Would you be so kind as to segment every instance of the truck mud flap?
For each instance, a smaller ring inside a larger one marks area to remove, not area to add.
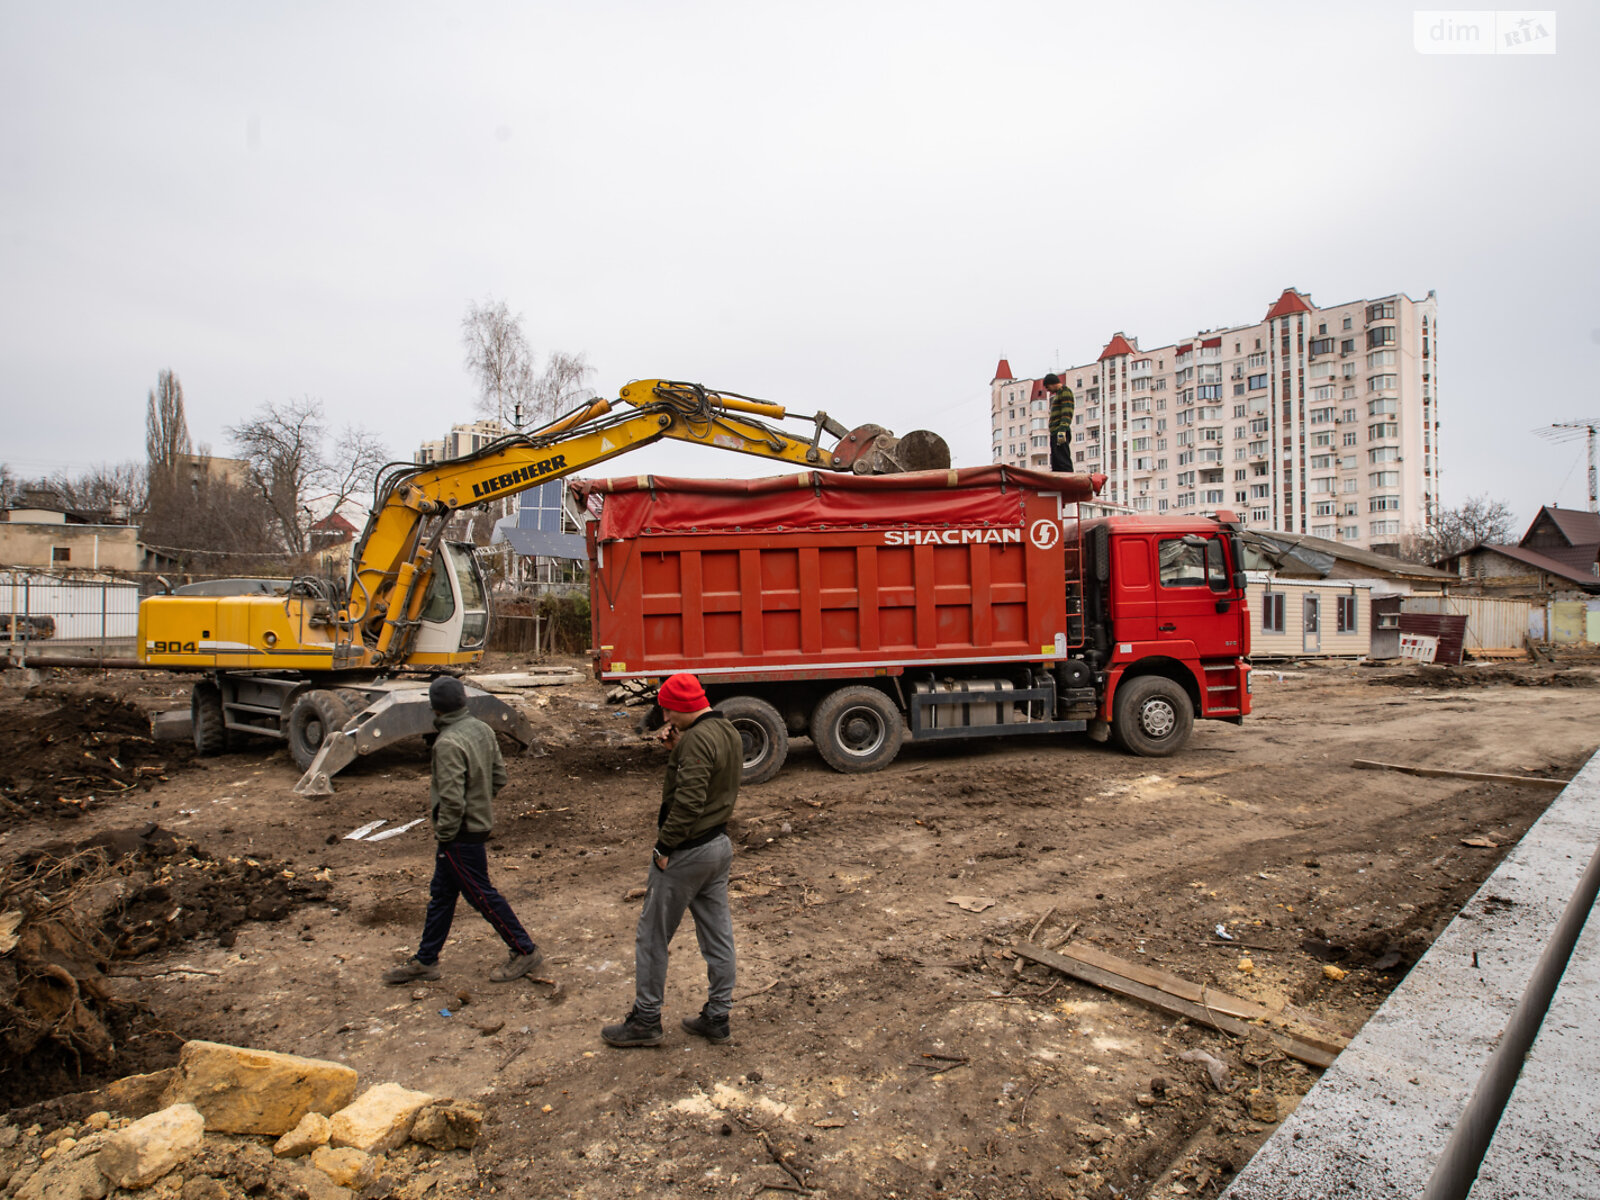
[[[303,796],[328,796],[335,792],[330,779],[358,758],[408,737],[423,735],[434,730],[434,718],[426,686],[389,691],[353,717],[344,728],[327,736],[316,756],[293,790]],[[499,698],[470,685],[466,685],[467,707],[479,719],[518,742],[526,751],[534,746],[537,738],[530,723],[516,710]]]

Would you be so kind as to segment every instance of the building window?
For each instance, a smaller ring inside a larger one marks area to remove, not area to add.
[[[1309,351],[1312,355],[1331,353],[1334,345],[1334,339],[1330,337],[1315,338],[1310,342]]]
[[[1367,331],[1367,347],[1371,349],[1395,344],[1397,340],[1395,326],[1378,326]]]
[[[1366,311],[1366,323],[1371,323],[1378,320],[1393,319],[1395,315],[1395,306],[1393,301],[1368,305]]]
[[[53,546],[51,549],[51,561],[54,563],[68,563],[71,559],[71,551],[70,547],[60,546]]]
[[[1257,390],[1266,388],[1268,377],[1266,373],[1250,375],[1247,380],[1247,385],[1249,390]]]
[[[1337,633],[1357,633],[1357,597],[1353,595],[1337,597]]]
[[[1266,633],[1285,633],[1285,597],[1283,593],[1270,593],[1263,594],[1262,605],[1261,632]]]

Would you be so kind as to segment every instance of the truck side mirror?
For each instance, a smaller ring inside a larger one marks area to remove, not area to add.
[[[1248,582],[1245,570],[1234,570],[1233,577],[1233,586],[1235,590],[1243,591],[1247,589]]]

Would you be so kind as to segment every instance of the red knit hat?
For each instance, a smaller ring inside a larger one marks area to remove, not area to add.
[[[693,674],[681,673],[670,676],[659,687],[656,700],[663,709],[692,714],[710,706],[703,688],[697,678]]]

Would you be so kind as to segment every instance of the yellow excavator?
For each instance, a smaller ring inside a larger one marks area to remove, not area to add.
[[[361,755],[433,727],[425,676],[480,660],[489,639],[493,609],[472,546],[443,537],[453,514],[588,468],[666,437],[818,469],[873,475],[947,468],[951,459],[942,437],[924,430],[898,437],[875,424],[848,429],[822,412],[799,418],[777,404],[684,382],[645,379],[623,387],[617,402],[599,398],[532,432],[506,435],[468,456],[432,465],[394,464],[380,474],[369,519],[353,550],[349,575],[342,584],[316,577],[295,579],[283,595],[165,595],[148,598],[139,606],[138,655],[150,667],[206,673],[191,691],[192,736],[199,754],[222,753],[237,734],[284,739],[303,775],[295,790],[306,795],[332,794],[331,777]],[[469,708],[526,747],[534,731],[517,711],[483,690],[468,686]],[[810,421],[809,435],[797,435],[768,423],[790,419]]]

